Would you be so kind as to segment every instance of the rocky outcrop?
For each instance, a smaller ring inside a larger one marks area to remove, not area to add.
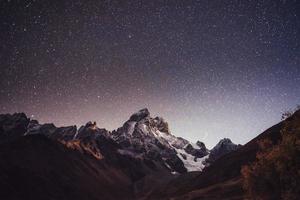
[[[8,137],[12,138],[13,137],[17,137],[23,135],[27,131],[27,127],[29,123],[30,119],[23,113],[16,113],[14,114],[1,114],[0,117],[0,136],[1,138]]]
[[[73,139],[83,140],[84,139],[96,139],[98,137],[103,135],[103,136],[107,137],[109,134],[109,132],[105,129],[101,129],[97,127],[96,122],[87,122],[86,125],[80,127],[78,131],[74,137]]]
[[[150,113],[147,108],[144,108],[137,112],[132,115],[131,116],[129,120],[129,121],[133,121],[137,122],[140,121],[145,118],[150,116]]]
[[[205,145],[203,146],[199,146],[195,147],[190,144],[187,144],[184,149],[187,153],[192,155],[196,157],[197,158],[201,158],[209,154],[208,149],[206,149]]]
[[[54,124],[50,123],[43,124],[39,124],[37,120],[31,120],[28,125],[26,133],[23,135],[28,135],[41,134],[46,136],[50,138],[62,141],[68,141],[73,139],[77,131],[77,127],[75,126],[60,127],[56,127]]]
[[[236,150],[240,147],[241,147],[241,145],[235,144],[228,138],[223,138],[225,139],[221,139],[217,145],[210,151],[210,153],[209,157],[207,161],[208,163],[212,163],[213,162],[224,155]]]

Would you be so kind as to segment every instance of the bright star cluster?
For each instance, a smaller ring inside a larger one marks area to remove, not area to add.
[[[5,0],[0,2],[0,113],[24,112],[29,116],[43,122],[52,122],[58,125],[81,125],[90,120],[97,121],[98,126],[111,130],[120,126],[134,112],[146,106],[154,116],[163,116],[169,123],[172,133],[194,141],[201,140],[211,147],[221,138],[228,137],[236,143],[245,143],[262,131],[280,120],[281,112],[294,107],[300,103],[300,24],[299,3],[295,0],[259,0],[255,1],[221,0],[156,0],[152,1],[144,0],[104,0],[94,1],[74,0],[70,1],[50,0]]]

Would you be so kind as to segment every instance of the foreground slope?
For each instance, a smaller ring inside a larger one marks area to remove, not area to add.
[[[84,155],[76,151],[67,148],[63,145],[47,138],[42,135],[29,136],[21,137],[13,141],[3,142],[0,146],[0,199],[12,200],[59,199],[71,199],[76,200],[89,199],[93,200],[108,199],[132,199],[131,183],[127,175],[119,169],[107,165],[106,163]]]
[[[276,145],[281,139],[281,132],[280,132],[284,125],[284,121],[271,127],[245,145],[219,158],[208,167],[203,170],[202,173],[197,172],[180,175],[176,178],[165,183],[154,189],[151,194],[147,194],[147,199],[168,199],[181,200],[204,199],[244,199],[244,193],[242,189],[241,168],[243,165],[247,165],[253,162],[256,158],[256,154],[259,150],[258,141],[268,138]],[[286,120],[300,120],[300,110],[294,113],[294,115]]]

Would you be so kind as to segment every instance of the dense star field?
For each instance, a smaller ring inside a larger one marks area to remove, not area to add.
[[[53,122],[57,125],[85,124],[88,120],[97,121],[98,127],[104,127],[110,130],[117,128],[134,112],[147,106],[153,116],[158,115],[163,117],[168,121],[172,133],[177,136],[182,136],[192,141],[201,140],[211,148],[220,138],[229,137],[236,143],[244,143],[254,137],[264,129],[279,121],[282,112],[298,105],[300,98],[300,15],[300,2],[295,0],[279,1],[272,0],[258,1],[232,1],[210,0],[186,1],[177,0],[163,1],[86,1],[80,0],[68,1],[2,0],[0,6],[0,113],[24,112],[31,117],[43,122]]]

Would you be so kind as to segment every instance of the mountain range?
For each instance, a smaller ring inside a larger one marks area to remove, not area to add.
[[[242,199],[243,195],[240,170],[241,166],[254,161],[258,148],[257,141],[263,138],[269,138],[276,142],[280,137],[280,131],[282,123],[275,125],[244,145],[237,145],[227,138],[222,139],[211,149],[207,149],[203,141],[191,142],[183,138],[172,135],[167,122],[162,117],[151,117],[150,112],[145,108],[131,115],[123,126],[113,131],[109,131],[103,128],[99,128],[95,122],[88,122],[79,128],[75,126],[57,127],[53,124],[41,124],[36,120],[29,119],[24,113],[6,114],[0,115],[0,199],[22,199],[26,200],[43,199],[89,199],[93,200],[102,199],[144,199]],[[294,116],[299,117],[300,113],[296,112]]]

